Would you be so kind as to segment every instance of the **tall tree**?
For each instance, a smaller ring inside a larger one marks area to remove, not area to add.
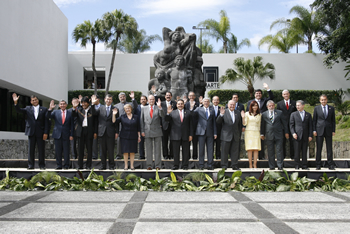
[[[263,64],[261,55],[253,58],[253,61],[249,59],[244,61],[244,58],[240,57],[234,60],[233,64],[235,69],[227,69],[224,75],[220,77],[220,83],[222,84],[226,82],[234,82],[239,81],[246,85],[251,97],[253,97],[254,89],[254,84],[258,79],[262,79],[266,78],[275,79],[275,66],[270,63]]]
[[[111,61],[110,70],[107,83],[106,90],[106,94],[108,94],[110,86],[111,79],[114,67],[114,63],[119,40],[123,34],[125,34],[131,37],[132,33],[136,31],[138,26],[136,20],[131,16],[126,14],[121,10],[113,10],[115,11],[105,13],[103,16],[103,34],[104,40],[106,45],[113,50]]]
[[[139,31],[133,31],[129,36],[125,34],[123,35],[121,40],[117,46],[118,49],[123,52],[130,53],[141,53],[147,51],[151,48],[150,45],[151,44],[155,41],[160,40],[158,41],[162,41],[162,38],[158,35],[157,34],[148,36],[147,37],[146,32],[143,28]]]
[[[326,66],[331,67],[334,63],[338,63],[340,61],[345,61],[350,62],[350,2],[342,0],[316,0],[312,5],[320,16],[320,20],[323,26],[327,27],[328,33],[321,37],[316,38],[318,42],[319,49],[327,55],[324,61]],[[349,69],[349,64],[346,69]],[[347,72],[346,76],[350,74]]]
[[[201,48],[202,53],[214,53],[214,49],[213,45],[209,43],[209,40],[206,40],[206,39],[202,41],[202,45],[201,45],[197,44],[197,47],[200,48]],[[202,46],[202,49],[201,47]]]
[[[268,35],[264,37],[259,41],[259,46],[258,44],[259,50],[262,45],[267,44],[268,46],[268,52],[270,53],[271,49],[275,49],[282,53],[289,53],[290,49],[301,42],[302,40],[302,36],[301,38],[299,34],[294,34],[293,31],[287,30],[283,30],[285,31],[280,31],[275,34],[277,35]]]
[[[311,12],[304,7],[298,5],[291,8],[290,14],[294,13],[298,16],[291,20],[279,19],[273,22],[270,28],[272,28],[276,25],[281,24],[285,25],[292,33],[301,35],[303,37],[302,44],[308,45],[308,51],[311,52],[313,48],[312,43],[313,38],[326,31],[322,24],[321,24],[319,15],[311,9]]]
[[[88,43],[92,43],[92,66],[94,77],[94,90],[95,96],[97,93],[97,76],[95,64],[95,51],[96,43],[103,39],[102,37],[101,30],[102,23],[100,19],[97,19],[94,23],[89,20],[84,21],[84,23],[80,24],[77,25],[74,29],[72,33],[72,37],[75,43],[79,42],[80,40],[80,46],[84,48],[85,48]]]
[[[205,27],[209,26],[209,32],[205,32],[202,34],[215,38],[217,43],[220,39],[223,43],[223,47],[224,53],[227,53],[228,46],[227,44],[229,39],[228,36],[230,32],[230,23],[226,11],[222,10],[221,10],[219,14],[220,14],[220,20],[219,22],[213,19],[208,19],[203,21],[198,24],[198,26]]]
[[[242,39],[242,40],[238,45],[238,41],[237,38],[234,34],[230,33],[230,36],[228,40],[227,47],[227,52],[230,53],[235,53],[244,46],[250,47],[251,45],[251,43],[249,39],[248,38]],[[224,49],[222,47],[219,51],[219,53],[224,53]]]

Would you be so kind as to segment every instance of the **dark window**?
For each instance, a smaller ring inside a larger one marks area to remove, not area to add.
[[[91,67],[84,67],[84,89],[94,89],[94,76],[93,71]],[[105,68],[99,67],[96,68],[97,72],[97,89],[105,89],[106,84],[105,83]]]
[[[203,71],[205,80],[207,82],[218,82],[218,67],[203,67]]]

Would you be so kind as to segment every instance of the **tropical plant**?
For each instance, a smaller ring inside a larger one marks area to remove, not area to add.
[[[227,46],[228,48],[227,52],[230,53],[237,53],[237,51],[241,49],[244,46],[250,47],[251,45],[251,43],[249,39],[248,38],[242,39],[242,40],[238,45],[238,41],[237,38],[234,34],[230,33],[230,39],[229,37]],[[218,52],[223,53],[224,53],[224,49],[223,48]]]
[[[146,32],[143,28],[139,31],[135,30],[136,31],[132,31],[130,35],[124,34],[123,34],[120,42],[118,43],[117,48],[119,50],[126,53],[141,53],[147,51],[151,48],[150,45],[151,44],[155,41],[160,40],[158,41],[162,41],[162,38],[158,35],[157,34],[148,36],[147,37]]]
[[[197,44],[198,49],[199,48],[201,48],[202,53],[214,53],[214,49],[213,45],[209,43],[209,40],[205,40],[207,39],[203,40],[202,41],[202,45],[199,45]]]
[[[313,38],[317,36],[321,33],[325,33],[326,31],[325,27],[321,24],[319,14],[313,10],[309,11],[305,7],[297,5],[291,8],[289,13],[291,14],[293,13],[298,16],[290,20],[282,18],[277,20],[272,23],[270,28],[272,28],[276,25],[280,25],[281,24],[287,27],[281,30],[285,31],[289,31],[290,34],[294,35],[298,35],[302,37],[300,43],[308,45],[308,52],[312,52],[313,48],[312,43]]]
[[[258,44],[259,50],[262,45],[267,44],[268,46],[268,51],[270,54],[271,49],[275,49],[282,53],[289,53],[290,49],[299,43],[301,42],[300,37],[298,34],[294,34],[293,32],[289,30],[284,30],[286,31],[280,31],[275,34],[277,35],[271,35],[271,34],[264,37],[259,41],[259,46]]]
[[[127,34],[130,38],[132,34],[136,31],[138,26],[136,20],[131,16],[126,14],[121,10],[113,10],[115,11],[105,13],[103,16],[103,35],[104,41],[106,46],[112,49],[113,53],[112,54],[110,69],[107,82],[106,90],[106,94],[108,94],[110,86],[111,79],[114,67],[114,63],[119,40],[120,40],[123,34]]]
[[[226,11],[222,10],[221,10],[219,14],[220,14],[220,20],[219,22],[213,19],[208,19],[203,21],[198,24],[198,26],[207,27],[209,27],[209,32],[205,32],[202,34],[215,38],[217,43],[220,39],[223,43],[223,49],[224,53],[227,53],[228,49],[228,42],[229,38],[228,37],[230,30],[230,23]]]
[[[257,56],[253,58],[253,61],[249,59],[244,61],[244,58],[240,57],[234,60],[233,64],[235,69],[227,69],[224,75],[220,77],[220,83],[222,84],[226,82],[232,82],[239,81],[246,85],[251,97],[253,97],[254,89],[254,85],[255,81],[259,79],[263,79],[267,77],[271,79],[275,79],[275,67],[272,63],[263,64],[261,56]]]
[[[72,37],[75,43],[79,42],[80,40],[80,46],[86,49],[87,43],[91,43],[92,45],[92,68],[94,76],[94,85],[95,83],[94,92],[95,96],[97,93],[97,76],[95,64],[95,53],[96,43],[102,40],[103,39],[102,35],[101,26],[102,28],[101,20],[99,19],[94,22],[92,22],[89,20],[84,21],[84,23],[80,24],[77,25],[74,29],[72,33]]]

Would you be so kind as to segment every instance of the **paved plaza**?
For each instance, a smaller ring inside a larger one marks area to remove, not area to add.
[[[132,192],[128,191],[112,192],[60,192],[24,192],[0,191],[0,233],[142,233],[148,234],[153,233],[258,233],[350,233],[350,192],[331,192],[327,193],[317,192],[253,192],[249,193],[233,192],[224,193],[218,192]]]

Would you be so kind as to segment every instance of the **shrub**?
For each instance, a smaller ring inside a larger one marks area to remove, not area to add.
[[[94,90],[70,90],[72,91],[68,91],[68,103],[69,101],[69,104],[73,97],[78,97],[79,95],[91,97],[94,93]],[[114,104],[119,103],[119,99],[118,96],[120,92],[124,92],[126,95],[127,101],[129,102],[131,101],[131,97],[130,99],[129,95],[131,91],[109,91],[109,95],[110,93],[113,97],[113,102]],[[101,104],[102,103],[104,103],[104,101],[105,91],[97,91],[98,96],[99,95]],[[142,94],[143,93],[139,91],[135,91],[134,94],[135,94],[135,98],[138,102],[139,101]]]

